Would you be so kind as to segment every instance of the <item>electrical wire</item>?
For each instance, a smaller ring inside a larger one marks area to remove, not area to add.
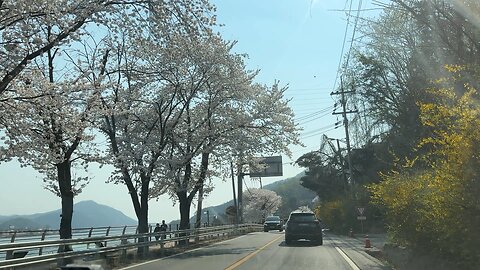
[[[349,25],[350,23],[350,15],[352,10],[353,0],[350,0],[350,4],[349,9],[347,16],[347,21],[344,34],[341,51],[340,58],[337,69],[337,71],[334,82],[333,89],[332,91],[334,91],[336,87],[337,82],[339,77],[340,70],[342,62],[344,51],[347,38]]]
[[[312,119],[300,121],[298,124],[302,125],[308,123],[322,118],[326,116],[328,116],[332,113],[329,112],[327,112],[323,114]]]
[[[334,106],[331,106],[327,107],[318,111],[314,112],[304,116],[296,118],[295,120],[297,121],[301,121],[306,120],[313,117],[317,116],[319,114],[325,113],[330,111],[330,110],[334,108]]]
[[[305,139],[313,137],[324,134],[325,133],[329,131],[330,131],[334,130],[338,128],[338,126],[336,127],[322,131],[315,134],[310,135],[305,137],[300,137],[303,139]]]
[[[363,0],[359,0],[357,12],[354,25],[352,32],[352,36],[350,44],[350,47],[348,51],[346,60],[345,65],[347,67],[349,63],[350,56],[353,46],[356,32],[359,18],[360,16],[361,9],[363,2]]]
[[[317,129],[302,133],[300,137],[301,138],[309,137],[313,133],[322,133],[332,129],[332,128],[335,129],[339,127],[338,125],[338,121],[337,123],[331,124],[318,129]]]

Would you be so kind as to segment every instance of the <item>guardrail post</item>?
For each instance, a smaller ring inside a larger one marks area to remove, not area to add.
[[[153,231],[152,229],[152,225],[149,225],[149,242],[153,241],[152,240],[152,236],[151,235]]]
[[[123,262],[127,261],[127,248],[123,248],[121,251],[121,259],[119,259]],[[125,245],[129,242],[128,241],[126,237],[125,238],[121,238],[121,245]],[[123,230],[122,231],[122,235],[123,237],[126,233],[127,226],[124,226]]]
[[[10,250],[6,252],[6,260],[14,258],[13,257],[13,252],[14,251]],[[17,231],[14,231],[10,241],[12,243],[14,243],[16,237]]]
[[[106,236],[110,236],[109,235],[111,229],[110,225],[107,229],[106,234]],[[107,247],[107,241],[104,242],[104,247]]]
[[[134,243],[137,243],[138,238],[136,236],[134,239]],[[138,226],[135,231],[135,234],[138,234]]]
[[[47,230],[45,229],[42,234],[41,237],[41,241],[44,241],[45,239]],[[41,246],[39,249],[39,255],[42,255],[43,253],[43,249]]]
[[[89,234],[88,232],[88,237],[89,239],[92,235],[93,229],[93,227],[90,227]],[[87,245],[87,250],[89,248],[90,244],[89,242]]]
[[[121,243],[122,245],[127,244],[127,238],[122,238]],[[125,235],[127,227],[128,226],[124,226],[122,233],[122,236]]]

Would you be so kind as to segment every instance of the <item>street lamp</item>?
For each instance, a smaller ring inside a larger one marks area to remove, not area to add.
[[[203,213],[207,215],[207,228],[209,225],[209,210],[207,210]]]

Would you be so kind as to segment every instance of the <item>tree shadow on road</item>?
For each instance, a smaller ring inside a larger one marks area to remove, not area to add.
[[[256,250],[256,247],[237,248],[233,248],[229,247],[222,248],[222,246],[226,246],[228,245],[224,245],[220,244],[221,245],[215,245],[215,248],[208,248],[196,250],[194,250],[190,252],[183,253],[173,257],[170,258],[175,259],[179,259],[194,258],[219,255],[237,254],[248,253],[252,252]]]

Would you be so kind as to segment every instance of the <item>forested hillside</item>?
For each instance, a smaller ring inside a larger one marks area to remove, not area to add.
[[[479,0],[441,1],[395,0],[378,4],[381,11],[377,18],[361,18],[360,38],[343,64],[341,84],[335,93],[338,102],[351,111],[344,121],[351,137],[343,141],[345,146],[340,149],[324,136],[321,149],[307,153],[296,161],[309,171],[302,180],[303,184],[317,193],[322,203],[316,210],[325,222],[344,234],[352,228],[356,231],[361,230],[361,223],[357,221],[357,207],[365,208],[365,230],[376,230],[384,223],[394,242],[414,250],[428,253],[458,263],[458,269],[477,269],[480,262],[478,247],[480,220],[479,182],[480,169],[480,108],[479,104],[480,68],[480,4]]]

